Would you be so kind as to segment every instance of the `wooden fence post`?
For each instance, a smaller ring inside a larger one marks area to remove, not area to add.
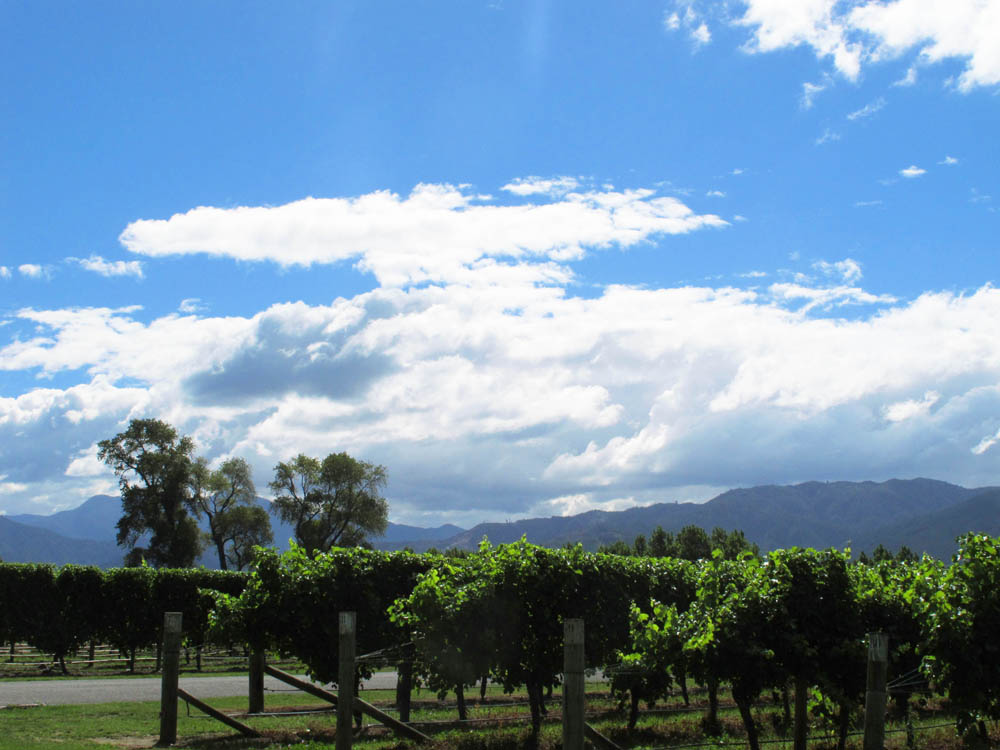
[[[883,633],[870,633],[869,638],[863,748],[867,750],[883,750],[884,744],[885,715],[887,694],[886,689],[888,649],[888,636]]]
[[[180,651],[182,632],[182,612],[166,612],[164,616],[163,639],[163,654],[161,688],[160,732],[158,746],[174,745],[177,738],[178,690]]]
[[[356,638],[356,612],[340,612],[339,617],[339,662],[338,685],[337,724],[335,737],[336,741],[335,746],[336,750],[350,750],[352,743],[353,711],[355,672]]]
[[[264,650],[255,650],[250,653],[249,664],[249,676],[248,713],[261,713],[264,709],[264,676],[265,654]]]
[[[808,697],[809,685],[805,677],[797,675],[794,681],[794,716],[793,739],[793,750],[806,750],[808,735]]]
[[[584,744],[584,619],[565,619],[564,624],[563,714],[563,750],[583,750]]]

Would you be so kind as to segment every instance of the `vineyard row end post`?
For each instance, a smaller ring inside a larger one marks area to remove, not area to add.
[[[157,745],[162,746],[174,745],[177,738],[178,688],[182,632],[182,612],[166,612],[164,616],[163,639],[163,655],[161,685],[160,734]]]
[[[335,746],[336,750],[350,750],[352,743],[353,711],[355,678],[356,632],[356,612],[339,612],[339,653],[338,692],[336,741]]]
[[[584,718],[585,702],[584,663],[585,659],[584,648],[584,619],[565,619],[564,624],[564,667],[563,690],[563,750],[584,750]]]
[[[863,746],[863,750],[883,750],[884,740],[887,687],[888,636],[883,633],[871,633],[869,636]]]

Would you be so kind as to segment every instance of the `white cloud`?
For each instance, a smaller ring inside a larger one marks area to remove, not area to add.
[[[707,44],[711,41],[711,34],[706,23],[701,23],[700,25],[690,31],[690,38],[699,46]]]
[[[831,61],[834,70],[850,80],[857,80],[864,66],[908,56],[923,66],[949,60],[959,60],[965,67],[956,83],[962,92],[1000,83],[1000,55],[996,41],[1000,36],[1000,4],[983,0],[956,0],[947,4],[930,0],[862,0],[845,4],[836,0],[741,0],[742,15],[737,15],[730,23],[750,29],[750,35],[744,47],[750,53],[764,53],[800,46],[810,47],[817,58]],[[915,64],[909,63],[905,77],[897,85],[912,85],[916,79]]]
[[[710,190],[706,193],[706,197],[719,197],[721,198],[726,196],[725,192],[718,190]]]
[[[0,475],[0,495],[20,493],[26,490],[28,486],[25,484],[3,481],[7,479],[7,475]]]
[[[816,84],[808,82],[804,82],[802,96],[800,102],[803,109],[809,109],[813,107],[815,99],[819,94],[827,88],[826,82],[820,84]]]
[[[406,199],[384,190],[355,198],[305,199],[278,207],[200,208],[162,220],[139,220],[127,226],[120,239],[130,251],[150,256],[205,254],[250,261],[271,261],[284,266],[355,261],[360,269],[373,272],[382,286],[401,286],[423,282],[483,283],[516,275],[525,283],[562,283],[568,271],[555,264],[584,256],[585,250],[615,246],[624,248],[660,235],[688,233],[702,228],[727,226],[727,222],[712,214],[698,215],[677,199],[648,189],[583,191],[551,198],[552,183],[531,178],[505,186],[504,190],[549,196],[547,201],[512,205],[482,204],[474,197],[451,185],[418,185]]]
[[[814,268],[820,271],[827,276],[835,276],[845,283],[852,283],[861,279],[862,275],[860,264],[851,258],[847,258],[843,260],[831,263],[826,261],[818,261],[812,265]]]
[[[6,266],[0,265],[0,279],[10,279],[12,275],[11,269]]]
[[[580,185],[579,179],[566,176],[548,179],[533,176],[525,178],[518,178],[501,187],[501,189],[519,196],[538,195],[561,195],[577,189]]]
[[[684,28],[697,49],[711,42],[712,36],[708,26],[690,3],[684,2],[677,4],[678,9],[683,8],[683,13],[676,11],[664,11],[663,22],[664,29],[670,32],[675,32]]]
[[[921,400],[911,399],[894,403],[883,408],[883,417],[890,422],[899,422],[920,416],[926,416],[930,410],[941,398],[940,394],[933,390],[925,393]]]
[[[909,87],[915,85],[918,76],[916,66],[912,66],[907,69],[906,74],[891,85],[898,87]]]
[[[20,264],[18,268],[19,273],[25,277],[37,279],[48,277],[49,273],[48,269],[44,266],[37,264]]]
[[[64,472],[66,477],[94,477],[108,475],[108,467],[96,457],[99,449],[98,445],[95,443],[88,447],[78,452],[75,458],[72,459]]]
[[[841,139],[841,134],[828,128],[813,142],[817,145],[822,145],[831,142],[835,142]]]
[[[856,201],[854,204],[855,207],[876,207],[884,205],[883,200],[870,200],[868,201]]]
[[[194,314],[207,309],[199,298],[184,298],[178,306],[179,311],[186,314]]]
[[[953,166],[958,164],[959,160],[949,155],[946,155],[943,160],[938,162],[939,165]]]
[[[800,282],[771,285],[762,291],[699,287],[656,289],[609,287],[596,298],[572,297],[562,287],[445,285],[381,289],[323,306],[279,304],[248,318],[164,317],[140,324],[133,309],[21,311],[21,318],[39,326],[37,336],[0,348],[0,370],[85,373],[86,382],[69,389],[37,389],[14,399],[0,397],[0,440],[9,452],[0,457],[0,470],[25,490],[11,498],[89,490],[102,478],[92,445],[121,428],[130,416],[161,416],[198,439],[200,451],[245,456],[256,467],[258,486],[266,486],[273,463],[299,451],[316,456],[340,449],[390,467],[390,499],[406,498],[407,507],[514,517],[548,506],[551,512],[661,499],[680,486],[753,484],[830,475],[851,477],[929,474],[969,482],[994,469],[970,462],[983,439],[982,414],[1000,413],[1000,346],[995,335],[1000,291],[988,286],[971,295],[927,294],[905,303],[859,289],[860,266],[849,259],[816,266],[834,285]],[[877,308],[846,320],[825,314],[867,305]],[[819,459],[833,451],[840,459],[835,468]]]
[[[908,166],[910,167],[899,170],[899,174],[904,177],[910,179],[921,176],[926,173],[926,170],[915,165]]]
[[[71,258],[69,260],[76,262],[84,269],[98,274],[105,277],[128,276],[134,276],[138,278],[143,278],[142,261],[109,261],[98,255],[92,255],[87,259]]]
[[[885,107],[886,102],[884,98],[880,97],[879,98],[863,107],[848,114],[847,119],[851,121],[868,118]]]
[[[982,455],[1000,441],[1000,429],[995,433],[985,437],[975,446],[970,451],[975,455]]]

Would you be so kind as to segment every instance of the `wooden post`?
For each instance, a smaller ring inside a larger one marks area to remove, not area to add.
[[[405,654],[406,660],[397,665],[397,674],[398,672],[396,695],[396,706],[399,713],[399,720],[404,723],[408,723],[410,718],[412,687],[412,675],[413,669],[412,654]]]
[[[566,619],[564,623],[563,717],[563,750],[583,750],[584,742],[584,621],[580,619]]]
[[[265,654],[263,650],[253,650],[249,658],[248,713],[262,713],[264,709],[264,676]]]
[[[182,612],[166,612],[164,616],[163,639],[163,656],[161,686],[160,733],[158,745],[163,746],[173,745],[177,738],[178,686],[181,638],[182,634]]]
[[[867,750],[884,750],[884,729],[886,702],[886,687],[888,648],[888,636],[882,633],[870,633],[869,638],[863,748]]]
[[[355,681],[356,629],[356,612],[340,612],[339,617],[339,662],[338,685],[337,724],[335,737],[336,741],[335,746],[336,750],[350,750],[352,743],[353,709]]]
[[[795,678],[794,713],[793,744],[793,750],[806,750],[808,733],[808,705],[807,701],[809,685],[805,677],[800,675]]]

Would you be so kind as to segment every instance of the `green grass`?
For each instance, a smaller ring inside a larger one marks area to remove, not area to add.
[[[151,748],[159,735],[158,702],[67,706],[45,706],[0,710],[0,750]],[[366,727],[355,739],[354,747],[364,750],[521,750],[537,747],[528,728],[528,710],[524,695],[504,696],[498,688],[491,687],[486,702],[478,703],[478,690],[469,692],[469,725],[460,725],[453,701],[439,701],[429,691],[413,692],[413,721],[432,737],[433,743],[423,746],[397,739],[383,727],[371,725],[366,716]],[[734,708],[726,707],[720,712],[723,733],[717,737],[705,737],[699,711],[662,710],[682,708],[678,701],[671,700],[658,711],[643,711],[635,731],[626,730],[626,720],[606,693],[588,693],[588,722],[620,745],[630,749],[696,744],[717,750],[722,744],[743,742],[743,729]],[[223,725],[180,702],[178,713],[178,746],[207,750],[224,750],[265,746],[271,748],[333,748],[336,712],[275,716],[238,717],[267,736],[264,740],[247,740]],[[301,693],[268,693],[265,698],[266,712],[329,707],[324,701]],[[957,750],[960,746],[951,727],[917,733],[917,750]],[[538,750],[557,750],[561,744],[558,699],[550,707],[551,720],[545,722],[537,742]],[[756,709],[764,741],[781,739],[775,728],[776,709],[767,706]],[[210,699],[211,706],[230,713],[246,712],[246,696]],[[360,697],[392,713],[393,691],[361,691]],[[810,750],[833,750],[837,745],[832,733],[816,727],[811,734],[829,736],[810,741]],[[905,733],[891,733],[887,735],[888,750],[905,750]],[[946,723],[949,717],[938,714],[921,717],[917,727]],[[766,750],[789,750],[791,738],[765,746]],[[860,750],[861,737],[851,737],[848,748]],[[514,716],[516,723],[503,722]]]

